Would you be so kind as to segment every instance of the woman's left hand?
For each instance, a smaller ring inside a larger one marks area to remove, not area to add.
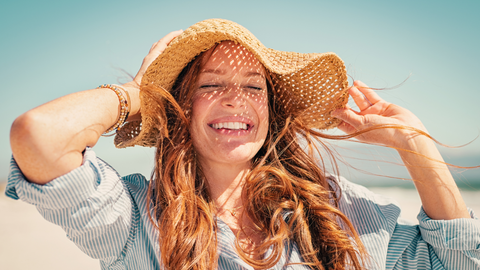
[[[456,184],[447,166],[431,138],[420,136],[418,131],[426,133],[426,129],[417,117],[408,110],[396,105],[387,102],[378,96],[375,92],[362,82],[356,81],[348,91],[361,111],[357,112],[349,108],[335,110],[332,115],[342,120],[339,129],[349,134],[379,125],[387,125],[402,126],[406,128],[382,128],[369,131],[354,137],[360,141],[387,146],[396,148],[410,175],[419,193],[423,207],[428,216],[433,219],[446,220],[457,218],[471,218]]]
[[[342,120],[342,122],[337,128],[348,134],[363,130],[370,127],[380,125],[392,125],[409,127],[426,132],[427,132],[420,120],[412,113],[409,110],[388,102],[379,97],[374,91],[361,81],[355,81],[353,86],[349,89],[349,93],[358,107],[360,111],[355,111],[348,106],[344,109],[338,109],[332,112],[333,116]],[[363,142],[383,145],[393,147],[403,148],[407,147],[406,142],[419,133],[410,129],[382,128],[364,133],[355,137],[358,140]]]

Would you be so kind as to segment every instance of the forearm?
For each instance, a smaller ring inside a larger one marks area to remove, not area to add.
[[[402,151],[398,151],[413,180],[420,196],[424,210],[431,219],[442,219],[446,220],[458,218],[469,218],[470,216],[459,190],[448,168],[432,140],[424,136],[416,136],[415,138],[411,138],[406,144],[404,148],[414,152]]]
[[[116,94],[110,89],[94,89],[65,96],[40,106],[18,117],[13,124],[10,135],[12,152],[16,161],[26,178],[35,183],[44,184],[80,166],[82,161],[82,152],[86,147],[95,145],[101,134],[117,122],[119,118],[119,100]],[[132,82],[122,85],[130,93],[131,107],[128,121],[141,119],[140,112],[139,85],[146,69],[165,49],[170,41],[183,32],[181,30],[172,32],[154,44],[145,58],[139,71]]]
[[[404,108],[388,102],[379,97],[371,88],[359,81],[355,81],[354,86],[349,89],[349,93],[361,111],[357,112],[349,108],[341,109],[332,112],[332,115],[344,121],[337,127],[348,134],[352,134],[376,126],[395,126],[401,128],[381,128],[358,134],[355,138],[359,141],[392,147],[399,149],[399,153],[409,172],[419,193],[425,212],[433,219],[443,219],[468,218],[469,215],[464,202],[453,178],[434,143],[430,138],[404,127],[411,127],[417,130],[426,132],[425,128],[419,119],[412,113]]]
[[[80,166],[82,159],[82,151],[88,146],[94,146],[103,132],[116,123],[119,117],[119,103],[118,96],[111,89],[94,89],[68,95],[42,105],[25,113],[17,118],[13,124],[10,135],[12,152],[19,166],[26,177],[31,181],[35,183],[43,184]],[[134,98],[134,102],[137,108],[131,108],[138,111],[138,97],[131,94]]]

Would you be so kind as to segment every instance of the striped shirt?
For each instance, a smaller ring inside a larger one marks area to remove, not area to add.
[[[36,206],[45,219],[62,227],[69,238],[84,252],[91,257],[99,259],[102,269],[161,269],[159,251],[158,232],[148,218],[147,200],[148,182],[143,175],[137,174],[120,177],[116,171],[96,156],[92,149],[86,149],[82,166],[44,185],[39,185],[27,182],[13,158],[5,194],[14,199],[21,199]],[[399,219],[400,209],[392,199],[376,194],[363,187],[339,177],[338,181],[342,192],[339,208],[350,220],[356,229],[373,262],[369,269],[480,269],[480,222],[470,210],[471,219],[440,220],[431,220],[421,208],[418,216],[419,224],[415,225]],[[235,236],[226,224],[218,219],[218,235],[219,269],[254,269],[239,258],[235,251],[234,244]],[[284,266],[285,264],[302,262],[301,256],[295,243],[290,241],[286,246],[281,259],[273,269],[310,269],[297,264]]]

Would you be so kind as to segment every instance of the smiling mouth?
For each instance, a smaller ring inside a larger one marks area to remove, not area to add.
[[[209,126],[213,128],[214,129],[221,130],[219,129],[234,130],[248,130],[250,129],[250,125],[242,122],[224,122],[220,123],[210,124]]]

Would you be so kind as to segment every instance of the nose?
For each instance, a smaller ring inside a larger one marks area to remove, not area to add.
[[[245,94],[239,87],[235,86],[236,87],[231,87],[226,91],[224,93],[222,97],[222,105],[226,107],[236,108],[240,108],[245,106],[246,104],[246,99]]]

